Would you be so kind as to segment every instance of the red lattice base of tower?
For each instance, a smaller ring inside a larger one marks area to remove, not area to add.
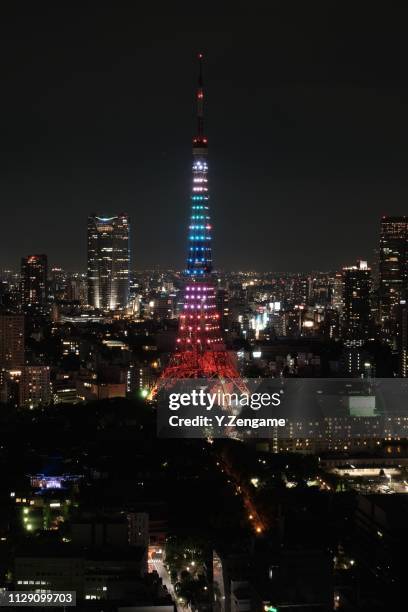
[[[191,351],[183,351],[177,352],[173,355],[169,364],[162,374],[155,387],[151,392],[149,398],[153,400],[156,395],[158,387],[171,387],[174,380],[185,379],[209,379],[231,391],[235,389],[243,393],[248,393],[246,385],[241,378],[236,366],[234,358],[232,354],[225,350],[212,350],[201,352]]]

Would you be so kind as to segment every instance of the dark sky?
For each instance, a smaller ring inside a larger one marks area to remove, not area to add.
[[[1,58],[0,135],[0,267],[18,267],[20,257],[31,252],[47,252],[51,263],[75,271],[86,267],[86,217],[90,212],[131,214],[133,263],[139,269],[156,265],[182,268],[186,249],[186,229],[188,216],[196,50],[206,52],[205,78],[208,89],[207,122],[210,145],[210,167],[216,267],[227,269],[294,270],[333,269],[361,257],[370,259],[378,239],[379,218],[383,214],[408,214],[408,165],[407,14],[398,11],[396,2],[305,2],[249,1],[177,2],[42,2],[2,5],[0,23]]]

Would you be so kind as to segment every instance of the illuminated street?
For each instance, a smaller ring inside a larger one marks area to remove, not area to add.
[[[186,606],[182,605],[178,602],[177,597],[170,579],[170,577],[164,564],[162,559],[158,558],[155,558],[150,560],[149,564],[150,568],[156,570],[159,576],[162,580],[163,584],[167,589],[176,605],[178,612],[191,612],[190,606]]]

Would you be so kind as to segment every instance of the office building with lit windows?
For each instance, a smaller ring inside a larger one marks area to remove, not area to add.
[[[127,308],[129,298],[129,281],[130,251],[129,234],[130,228],[128,215],[123,214],[113,217],[100,217],[92,214],[88,219],[88,305],[102,310],[114,310]]]
[[[38,307],[45,306],[47,301],[47,256],[43,254],[41,255],[31,255],[22,258],[21,267],[21,278],[22,300],[23,306],[36,306]]]
[[[343,297],[344,295],[343,305],[344,339],[359,340],[363,341],[367,340],[369,332],[370,317],[371,313],[370,308],[371,270],[367,267],[367,262],[359,261],[357,266],[347,267],[343,269]]]
[[[24,365],[24,315],[5,312],[0,314],[0,368],[9,369]]]
[[[348,375],[358,376],[365,372],[365,368],[369,367],[365,352],[363,350],[363,345],[369,338],[371,312],[370,305],[371,277],[371,271],[368,267],[366,261],[359,261],[357,266],[351,266],[343,269],[343,303],[342,322],[344,345],[344,355],[343,353],[344,368]]]
[[[398,217],[383,217],[381,221],[380,249],[379,258],[379,314],[383,340],[396,349],[398,342],[400,310],[400,306],[406,298],[408,266],[408,217],[402,216]]]
[[[21,375],[19,387],[19,405],[23,407],[34,408],[40,406],[48,405],[51,401],[52,395],[52,391],[50,379],[50,368],[47,366],[38,365],[34,366],[24,366],[21,370]]]

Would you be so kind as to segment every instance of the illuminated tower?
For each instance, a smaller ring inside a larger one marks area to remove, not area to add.
[[[216,310],[216,299],[214,282],[212,276],[212,228],[210,218],[207,156],[208,152],[208,138],[204,135],[203,116],[204,94],[202,75],[202,54],[199,54],[199,76],[197,92],[197,133],[193,140],[193,153],[191,207],[188,242],[187,267],[185,271],[187,284],[185,288],[184,299],[184,312],[180,315],[179,336],[177,340],[178,350],[185,351],[203,352],[207,349],[223,348],[219,322],[219,315]]]
[[[112,217],[101,217],[93,215],[88,218],[88,305],[103,310],[110,310],[123,309],[127,307],[129,298],[129,268],[130,262],[129,239],[129,217],[125,214]]]
[[[220,315],[217,311],[216,302],[216,285],[212,272],[212,227],[210,219],[208,173],[208,139],[204,132],[203,112],[204,108],[204,92],[202,72],[203,57],[201,52],[198,56],[199,66],[198,88],[196,92],[197,114],[197,132],[193,139],[193,149],[191,210],[189,226],[187,263],[185,274],[185,285],[183,303],[183,310],[180,316],[176,350],[169,365],[163,373],[164,378],[205,378],[240,379],[231,355],[225,350],[220,327]]]

